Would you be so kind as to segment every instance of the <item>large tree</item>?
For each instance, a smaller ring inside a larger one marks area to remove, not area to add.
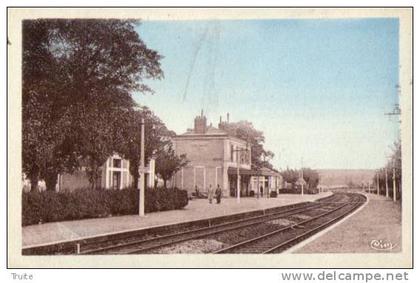
[[[49,179],[49,189],[55,184],[54,176],[63,171],[71,171],[80,159],[84,159],[93,185],[97,170],[111,153],[120,140],[117,126],[122,124],[125,115],[135,104],[131,96],[132,91],[147,92],[152,90],[143,83],[144,79],[161,78],[163,74],[160,65],[161,56],[155,51],[148,48],[135,31],[136,22],[129,20],[80,20],[72,19],[60,20],[41,19],[23,21],[23,86],[22,90],[23,114],[23,170],[31,180],[32,188],[38,182],[38,178]]]

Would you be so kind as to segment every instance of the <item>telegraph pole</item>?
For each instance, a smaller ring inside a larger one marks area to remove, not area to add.
[[[301,175],[302,179],[301,186],[301,194],[303,197],[304,193],[304,190],[303,179],[304,181],[303,176],[303,157],[301,157]]]
[[[379,181],[379,172],[377,172],[376,176],[377,190],[377,194],[379,197],[379,188],[380,190]]]
[[[389,190],[388,185],[388,177],[387,168],[385,165],[385,182],[386,194],[386,198],[390,197],[389,196],[389,193],[388,188]]]
[[[144,118],[142,118],[141,121],[141,134],[140,155],[141,153],[140,162],[140,168],[139,170],[140,172],[139,200],[139,216],[143,217],[145,213],[145,199],[144,201],[145,195],[145,167],[144,169],[145,162],[144,157],[145,151],[144,146],[145,148],[144,129]]]

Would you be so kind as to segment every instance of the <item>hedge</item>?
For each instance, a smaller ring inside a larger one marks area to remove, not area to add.
[[[32,192],[23,192],[22,197],[22,226],[49,222],[104,217],[119,215],[131,215],[138,214],[138,207],[139,193],[137,189],[128,188],[120,190],[100,189],[87,189],[83,188],[72,191],[63,191],[58,193],[54,191]],[[188,204],[188,198],[187,191],[175,188],[171,189],[146,189],[145,194],[145,213],[168,210],[181,209]]]
[[[300,188],[292,188],[294,189],[289,188],[285,188],[283,189],[279,189],[278,192],[280,194],[300,194],[302,193]],[[318,189],[310,189],[304,188],[304,194],[316,194],[318,193]]]

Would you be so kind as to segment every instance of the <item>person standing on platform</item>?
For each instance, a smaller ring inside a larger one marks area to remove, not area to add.
[[[217,203],[218,204],[222,203],[221,202],[222,191],[219,184],[218,183],[217,188],[215,192]]]
[[[197,185],[195,185],[195,188],[196,198],[199,198],[200,197],[200,193]]]
[[[214,195],[213,189],[211,184],[210,183],[208,191],[208,196],[209,202],[211,205]]]

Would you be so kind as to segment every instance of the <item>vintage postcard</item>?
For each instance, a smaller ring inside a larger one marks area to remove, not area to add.
[[[8,8],[8,262],[10,267],[177,267],[326,268],[341,267],[410,268],[412,262],[412,8],[206,8],[132,8],[128,9],[104,8]]]

